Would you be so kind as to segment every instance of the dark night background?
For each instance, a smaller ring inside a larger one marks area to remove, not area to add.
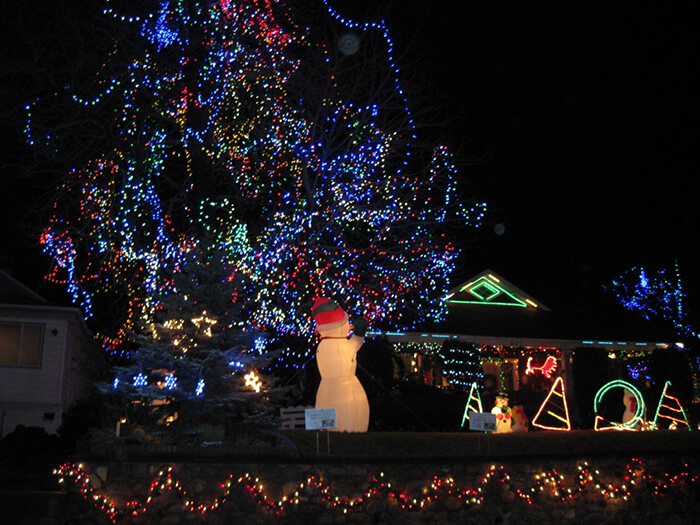
[[[476,270],[491,267],[516,284],[539,283],[529,289],[537,296],[539,286],[559,288],[569,280],[586,280],[594,286],[607,282],[632,266],[669,269],[677,259],[687,292],[700,289],[695,231],[700,219],[697,203],[698,83],[698,37],[689,12],[680,7],[656,4],[598,8],[580,3],[535,8],[518,3],[450,2],[453,8],[460,4],[459,16],[450,16],[445,2],[425,15],[416,11],[414,21],[423,20],[419,39],[437,44],[429,50],[448,99],[457,112],[466,150],[472,144],[490,150],[491,157],[464,170],[496,212],[495,222],[503,222],[507,230],[501,237],[485,230],[470,258]]]
[[[398,62],[404,70],[417,73],[433,99],[444,106],[437,114],[446,118],[447,142],[457,153],[464,174],[491,208],[490,223],[471,238],[454,285],[489,267],[546,303],[580,285],[597,289],[631,267],[670,268],[678,260],[686,291],[692,298],[700,289],[696,226],[700,218],[696,202],[698,165],[698,36],[689,7],[665,3],[598,5],[579,2],[534,7],[516,2],[442,0],[434,3],[413,1],[343,2],[339,7],[350,15],[382,13],[396,42]],[[17,84],[19,77],[11,70],[25,51],[30,62],[36,55],[22,46],[50,41],[35,34],[22,34],[26,27],[59,35],[63,29],[46,17],[50,5],[62,10],[79,3],[30,0],[12,6],[2,22],[2,121],[0,217],[1,263],[12,266],[15,275],[31,287],[37,287],[48,265],[41,256],[24,214],[44,191],[31,179],[17,178],[17,160],[32,157],[22,144],[20,108],[39,87]],[[506,232],[497,236],[493,225],[503,223]],[[15,23],[33,18],[42,18],[27,25]]]

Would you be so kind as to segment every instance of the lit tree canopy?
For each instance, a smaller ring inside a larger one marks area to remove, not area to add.
[[[690,326],[684,306],[685,293],[682,285],[679,267],[676,262],[673,272],[663,269],[656,271],[648,271],[643,268],[632,268],[611,283],[610,289],[615,294],[621,305],[630,310],[639,312],[646,320],[663,320],[671,323],[679,336],[697,338],[699,333]]]
[[[308,308],[316,295],[337,296],[349,311],[361,313],[375,326],[405,328],[426,317],[441,317],[444,307],[440,299],[461,249],[449,235],[479,224],[486,207],[484,203],[462,204],[454,160],[444,146],[426,146],[404,93],[391,39],[384,23],[355,23],[325,4],[310,15],[273,0],[211,1],[168,0],[133,3],[108,0],[104,13],[116,25],[113,49],[93,75],[48,98],[39,98],[28,105],[26,139],[37,147],[47,146],[58,156],[75,164],[57,189],[51,216],[40,240],[55,266],[49,277],[64,284],[89,317],[96,309],[95,302],[126,298],[129,310],[120,334],[154,320],[160,297],[177,292],[169,277],[206,238],[219,249],[230,266],[247,277],[245,289],[238,291],[246,307],[240,312],[247,329],[270,329],[289,334],[311,333]],[[100,136],[80,141],[76,132],[56,125],[65,97]],[[114,346],[121,337],[104,337]]]

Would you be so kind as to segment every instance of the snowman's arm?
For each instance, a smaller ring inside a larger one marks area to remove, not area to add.
[[[352,350],[355,352],[359,351],[364,341],[364,337],[363,337],[353,334],[348,340]]]

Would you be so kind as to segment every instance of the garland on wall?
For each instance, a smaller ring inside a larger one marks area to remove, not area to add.
[[[561,349],[548,347],[536,348],[510,347],[499,345],[485,345],[462,341],[447,341],[443,343],[408,342],[392,342],[392,349],[399,354],[428,355],[435,355],[439,357],[442,363],[442,373],[447,380],[451,388],[467,392],[475,381],[481,383],[484,379],[482,364],[486,362],[495,364],[499,369],[501,384],[506,384],[506,379],[501,365],[506,361],[516,359],[523,362],[523,371],[526,358],[536,352],[543,360],[550,356],[554,359],[560,359],[562,354]]]
[[[347,496],[334,491],[332,483],[317,472],[305,473],[295,488],[284,494],[274,496],[261,479],[250,473],[231,475],[221,483],[219,494],[205,501],[198,501],[190,495],[172,466],[162,469],[149,483],[144,495],[121,504],[109,496],[105,490],[99,490],[83,464],[66,463],[54,470],[60,484],[75,489],[114,523],[131,516],[145,515],[159,498],[169,493],[179,495],[186,511],[202,516],[222,508],[234,491],[244,491],[260,512],[269,515],[288,515],[311,503],[345,514],[364,510],[370,501],[378,501],[404,511],[418,511],[437,506],[450,497],[455,508],[482,506],[493,490],[514,502],[519,501],[524,507],[550,501],[566,502],[582,497],[598,497],[608,501],[626,502],[635,496],[648,497],[670,496],[677,490],[697,489],[700,476],[692,474],[688,463],[679,463],[673,471],[654,471],[637,458],[632,458],[622,473],[616,470],[605,475],[585,461],[578,464],[574,472],[566,475],[554,468],[539,472],[526,482],[515,482],[502,465],[491,465],[482,477],[469,486],[457,481],[454,477],[440,473],[427,480],[422,490],[411,491],[386,478],[383,472],[371,477],[359,495]]]

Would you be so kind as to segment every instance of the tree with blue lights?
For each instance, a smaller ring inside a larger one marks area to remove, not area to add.
[[[697,338],[699,333],[691,327],[684,304],[686,297],[682,284],[679,266],[677,261],[672,272],[667,269],[655,271],[634,267],[612,281],[610,289],[616,296],[621,305],[627,309],[638,312],[647,320],[663,321],[671,323],[678,336],[684,337]]]
[[[622,306],[641,315],[648,321],[669,323],[679,337],[692,341],[700,337],[700,333],[691,323],[685,307],[686,294],[683,287],[678,261],[672,271],[665,269],[654,271],[636,267],[630,269],[619,277],[613,280],[609,288],[615,295]],[[693,404],[700,402],[700,354],[691,342],[684,353],[687,360],[688,368],[692,373]],[[630,369],[630,374],[634,377],[646,371],[646,364],[641,364],[640,370]]]
[[[364,314],[373,327],[407,328],[424,319],[442,317],[445,308],[441,298],[461,250],[450,235],[480,223],[486,205],[462,202],[454,159],[444,145],[426,145],[403,87],[392,40],[384,22],[359,23],[344,17],[327,2],[318,3],[312,28],[301,11],[293,12],[280,1],[262,0],[200,2],[185,0],[133,3],[108,0],[103,14],[116,25],[114,45],[100,68],[54,97],[69,97],[77,112],[99,125],[101,136],[88,147],[70,139],[76,136],[50,124],[55,98],[40,98],[27,105],[26,140],[74,163],[56,189],[52,215],[40,238],[54,265],[48,279],[63,283],[87,315],[100,316],[100,308],[117,303],[125,313],[118,327],[100,333],[106,349],[128,346],[128,334],[154,323],[166,297],[181,293],[171,278],[205,242],[212,243],[237,275],[245,276],[245,289],[238,291],[241,329],[307,336],[314,334],[308,309],[317,295],[337,297],[348,311]]]
[[[273,417],[275,403],[284,393],[284,389],[269,390],[270,380],[262,378],[260,369],[267,366],[274,353],[265,351],[264,334],[254,334],[244,331],[240,313],[245,304],[240,295],[246,288],[246,277],[227,262],[227,254],[212,243],[204,243],[206,248],[197,247],[188,253],[179,269],[167,275],[175,292],[153,298],[157,306],[152,324],[122,334],[125,346],[130,347],[127,358],[112,368],[112,382],[99,385],[118,418],[127,415],[130,423],[150,427],[157,423],[173,423],[180,428],[213,421],[239,423],[253,418],[259,424],[266,416]],[[260,386],[252,387],[251,378]]]

